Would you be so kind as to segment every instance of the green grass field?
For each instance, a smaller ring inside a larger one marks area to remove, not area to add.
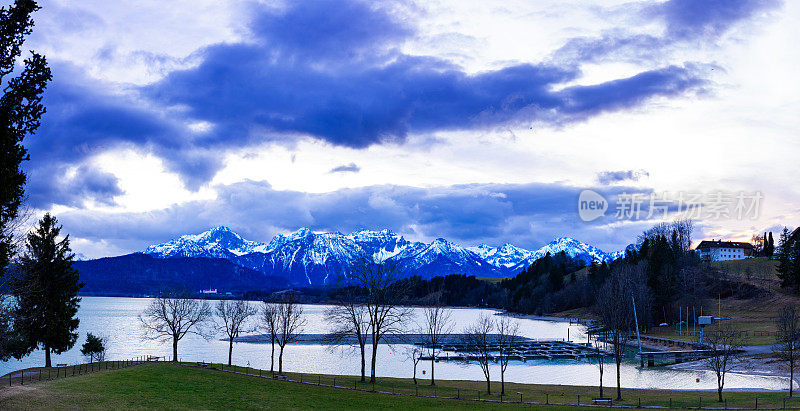
[[[477,398],[477,391],[482,390],[481,398],[486,399],[485,384],[473,381],[440,381],[435,389],[420,379],[419,396],[372,393],[370,384],[358,384],[356,377],[306,374],[287,374],[288,378],[313,383],[304,384],[166,363],[152,363],[118,370],[105,371],[74,377],[0,389],[0,409],[294,409],[374,409],[383,408],[406,409],[491,409],[520,408],[522,404],[446,399],[427,398],[423,395],[455,396]],[[579,395],[584,404],[592,397],[597,395],[597,388],[547,385],[506,384],[507,396],[505,401],[519,401],[519,391],[525,401],[577,404]],[[714,400],[715,392],[639,390],[624,390],[625,401],[614,405],[647,405],[668,406],[671,397],[673,408],[698,407],[701,398],[705,407],[720,406]],[[757,397],[760,408],[781,407],[786,394],[780,392],[760,393],[726,392],[729,408],[753,408]],[[414,385],[409,379],[382,379],[374,388],[378,391],[416,394]],[[360,390],[324,387],[335,379],[337,386],[351,386],[355,383]],[[563,409],[579,407],[526,405],[538,409]],[[257,370],[238,367],[234,371],[259,374]],[[787,402],[787,406],[800,406],[800,399],[794,398]],[[613,388],[607,387],[606,396],[614,396]],[[493,390],[499,391],[499,383],[494,383]],[[496,393],[489,399],[498,400]]]

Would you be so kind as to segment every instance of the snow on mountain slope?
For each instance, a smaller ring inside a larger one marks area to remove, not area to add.
[[[552,255],[563,251],[572,258],[577,258],[589,264],[594,261],[601,262],[609,260],[609,255],[597,248],[579,241],[573,238],[567,237],[561,237],[551,242],[534,252],[529,259],[531,262],[546,255],[548,252]]]
[[[473,247],[467,249],[477,254],[488,263],[501,268],[511,268],[519,265],[521,262],[529,260],[533,253],[531,251],[517,247],[508,243],[498,247],[493,247],[483,244]]]
[[[560,238],[535,251],[527,250],[510,244],[494,247],[483,244],[475,247],[466,248],[439,237],[429,244],[409,241],[390,230],[360,230],[346,235],[338,232],[326,233],[315,233],[307,227],[286,235],[278,234],[267,243],[246,240],[226,227],[220,226],[199,234],[183,236],[165,243],[148,247],[142,252],[159,258],[192,257],[223,258],[241,266],[261,272],[266,276],[277,276],[286,278],[293,284],[318,285],[329,284],[345,272],[362,257],[395,262],[403,269],[405,275],[419,275],[427,278],[438,275],[463,274],[482,276],[512,276],[549,252],[553,254],[564,251],[573,258],[578,258],[587,263],[594,261],[605,261],[613,257],[597,248],[568,237]]]
[[[257,251],[266,252],[268,244],[245,240],[227,227],[219,226],[212,229],[196,235],[185,235],[162,244],[147,247],[143,252],[158,258],[183,257],[200,257],[229,259],[233,256],[241,255]]]

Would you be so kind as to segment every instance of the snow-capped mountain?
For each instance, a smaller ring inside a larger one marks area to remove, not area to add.
[[[613,261],[614,260],[625,257],[627,251],[638,251],[641,245],[637,246],[636,244],[629,244],[625,249],[609,253],[608,255],[609,257],[608,261],[609,260]]]
[[[198,257],[230,259],[234,257],[254,252],[269,252],[269,244],[245,240],[227,227],[220,226],[196,235],[185,235],[162,244],[147,247],[142,253],[162,258],[181,257]]]
[[[442,238],[438,238],[429,245],[425,246],[421,243],[415,246],[407,247],[391,259],[398,262],[405,271],[425,277],[448,274],[469,274],[483,276],[502,275],[503,273],[495,266],[489,263],[474,252],[450,242]]]
[[[485,244],[481,244],[467,249],[477,254],[487,262],[495,266],[509,269],[518,265],[524,261],[528,261],[534,253],[528,250],[520,248],[507,243],[499,247],[492,247]]]
[[[462,274],[481,276],[512,276],[549,252],[553,254],[563,251],[572,257],[586,262],[610,260],[612,256],[592,246],[568,237],[560,238],[535,251],[528,250],[509,244],[493,247],[484,244],[474,247],[466,248],[439,237],[429,244],[409,241],[390,230],[360,230],[346,235],[338,232],[326,233],[316,233],[305,227],[288,235],[275,235],[268,244],[246,240],[226,227],[217,227],[208,231],[194,235],[185,235],[165,243],[148,247],[142,252],[158,258],[192,257],[221,258],[272,277],[283,277],[296,284],[315,285],[332,284],[337,276],[345,274],[354,263],[363,258],[396,262],[401,267],[406,275],[419,275],[426,278],[439,275]]]
[[[543,257],[548,253],[553,255],[563,251],[572,258],[576,258],[581,260],[590,265],[594,261],[601,262],[609,260],[609,255],[597,248],[579,241],[573,238],[567,237],[561,237],[549,243],[543,247],[535,251],[529,259],[532,262],[539,258]]]

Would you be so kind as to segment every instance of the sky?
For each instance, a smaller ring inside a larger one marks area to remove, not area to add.
[[[796,182],[800,149],[800,84],[797,80],[800,3],[775,0],[511,1],[246,1],[194,0],[117,2],[50,0],[34,16],[36,27],[24,46],[46,55],[54,76],[44,96],[47,112],[37,133],[23,141],[29,150],[27,204],[34,217],[48,211],[55,214],[71,237],[73,250],[85,259],[124,254],[185,234],[224,224],[251,240],[267,241],[274,235],[307,227],[319,232],[387,228],[418,242],[441,237],[465,245],[510,243],[533,250],[560,236],[570,236],[609,251],[622,249],[651,224],[683,217],[680,199],[692,197],[709,211],[688,216],[696,221],[695,238],[749,239],[752,234],[799,224],[800,189]],[[607,212],[588,222],[580,216],[579,197],[589,189],[606,201]],[[631,194],[645,198],[641,212],[630,215],[620,211]],[[668,213],[658,213],[657,199],[669,199]],[[709,212],[725,198],[730,212]],[[733,202],[750,201],[744,213]]]

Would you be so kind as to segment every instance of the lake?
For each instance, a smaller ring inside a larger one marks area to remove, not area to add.
[[[87,332],[107,337],[107,359],[123,359],[146,355],[171,356],[171,342],[144,341],[137,317],[151,300],[145,298],[83,297],[78,315],[80,319],[79,340],[69,352],[53,356],[53,364],[62,363],[72,364],[85,361],[79,351]],[[574,385],[597,385],[599,377],[598,368],[592,361],[561,360],[524,362],[511,361],[506,372],[506,380],[511,382]],[[358,353],[349,349],[306,344],[287,346],[284,356],[284,370],[298,372],[359,375],[360,361]],[[685,389],[716,389],[716,376],[712,372],[673,370],[662,368],[639,368],[636,362],[625,362],[621,371],[621,380],[624,387],[636,388]],[[220,336],[207,340],[195,335],[189,335],[179,342],[179,358],[187,361],[227,362],[228,342],[219,340]],[[566,339],[569,334],[571,341],[586,341],[586,336],[581,326],[561,322],[525,319],[519,319],[521,335],[537,339]],[[405,354],[409,346],[398,345],[392,346],[380,345],[378,354],[377,375],[410,378],[412,374],[412,364]],[[234,345],[233,360],[235,364],[269,369],[270,344],[241,342]],[[744,388],[774,390],[783,390],[787,384],[786,378],[734,373],[726,376],[726,389]],[[435,365],[437,379],[458,379],[481,380],[485,378],[477,364],[463,364],[440,362]],[[307,322],[304,333],[324,333],[329,331],[323,315],[326,305],[305,305],[304,311]],[[495,310],[467,308],[454,308],[453,312],[454,332],[459,332],[483,313],[493,315],[500,312]],[[40,350],[23,359],[0,363],[0,374],[27,367],[44,365],[44,354]],[[614,364],[608,363],[605,368],[604,386],[615,386],[616,374]],[[430,372],[430,362],[419,362],[417,376],[421,378],[423,370]],[[492,368],[493,379],[499,380],[499,366]],[[415,315],[419,315],[422,309],[414,309]]]

